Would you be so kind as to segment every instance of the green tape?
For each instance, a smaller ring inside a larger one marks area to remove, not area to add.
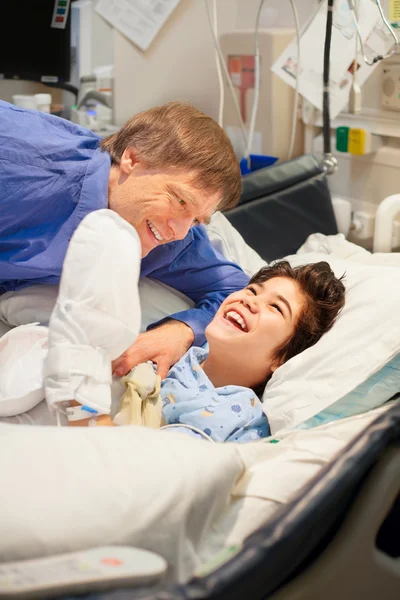
[[[227,548],[224,548],[203,565],[196,571],[195,575],[201,577],[205,576],[214,571],[218,568],[223,564],[227,562],[235,555],[241,550],[242,545],[233,545]]]
[[[336,150],[340,152],[348,152],[349,127],[341,126],[343,127],[338,127],[336,130]]]

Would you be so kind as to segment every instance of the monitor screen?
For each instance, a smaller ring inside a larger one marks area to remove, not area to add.
[[[0,0],[0,79],[15,79],[39,81],[47,83],[69,82],[70,76],[71,49],[70,44],[70,0]]]

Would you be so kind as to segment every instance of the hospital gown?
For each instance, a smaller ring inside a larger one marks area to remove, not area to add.
[[[213,440],[219,442],[247,442],[261,439],[270,435],[270,431],[267,418],[263,411],[262,404],[252,389],[240,386],[230,385],[216,388],[210,381],[200,365],[207,358],[207,350],[197,347],[192,347],[171,369],[162,384],[163,416],[168,425],[178,424],[178,427],[171,427],[172,431],[183,432],[201,439],[201,435],[190,429],[180,427],[181,424],[192,426],[202,431]]]

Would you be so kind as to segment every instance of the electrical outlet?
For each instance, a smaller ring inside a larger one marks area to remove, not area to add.
[[[398,220],[394,220],[393,222],[392,235],[392,249],[396,249],[400,247],[400,221]]]
[[[375,219],[374,215],[364,211],[354,211],[353,216],[352,223],[352,227],[353,235],[359,239],[365,239],[372,238],[374,234]]]

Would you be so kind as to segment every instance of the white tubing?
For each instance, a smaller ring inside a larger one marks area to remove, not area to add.
[[[400,194],[394,194],[384,199],[380,204],[376,212],[373,245],[373,252],[391,252],[392,248],[392,237],[393,221],[397,213],[400,213]]]
[[[215,48],[215,56],[217,72],[220,96],[218,116],[218,124],[223,127],[224,98],[224,84],[222,70],[218,52]],[[218,25],[217,4],[217,0],[213,0],[213,23],[215,35],[218,40]]]

